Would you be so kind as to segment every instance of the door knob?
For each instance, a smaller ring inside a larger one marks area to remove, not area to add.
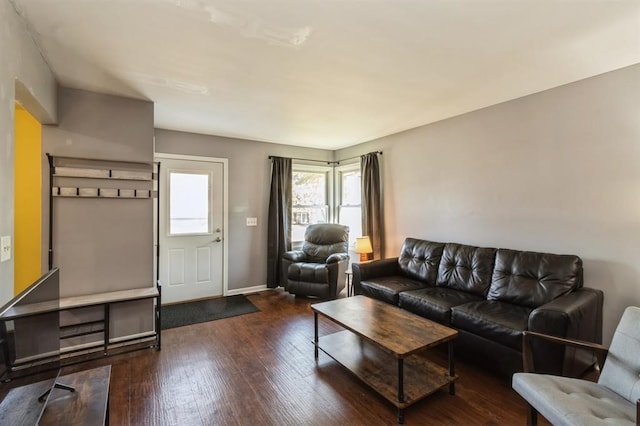
[[[212,242],[220,242],[223,240],[219,237],[218,237]]]

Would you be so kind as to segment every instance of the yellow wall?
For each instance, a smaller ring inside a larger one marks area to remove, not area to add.
[[[33,116],[20,105],[16,104],[15,111],[15,208],[14,231],[14,294],[17,294],[28,286],[41,276],[41,219],[42,209],[41,202],[42,192],[41,159],[41,125]]]

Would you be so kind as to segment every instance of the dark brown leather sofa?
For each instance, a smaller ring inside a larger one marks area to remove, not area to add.
[[[477,247],[453,243],[439,243],[407,237],[402,247],[399,257],[352,265],[355,294],[361,294],[390,303],[434,321],[453,327],[460,332],[455,342],[456,356],[462,355],[498,372],[509,375],[522,369],[522,332],[526,330],[600,343],[602,339],[602,315],[603,291],[583,287],[583,261],[577,256]],[[562,346],[536,341],[533,348],[537,370],[557,374],[576,375],[582,372],[594,361],[584,353],[565,350]]]

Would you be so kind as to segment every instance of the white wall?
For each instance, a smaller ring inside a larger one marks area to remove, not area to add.
[[[336,152],[336,160],[378,149],[382,150],[382,168],[385,197],[385,224],[388,237],[387,256],[396,256],[404,238],[410,236],[440,241],[450,241],[478,245],[580,255],[584,261],[586,286],[604,290],[604,339],[607,344],[625,306],[640,304],[640,65],[633,66],[387,137]]]
[[[1,60],[0,71],[0,235],[10,235],[13,241],[14,221],[14,103],[17,98],[42,123],[53,123],[56,118],[56,83],[53,75],[37,49],[23,22],[17,15],[8,1],[0,1],[0,56]],[[12,260],[0,264],[0,305],[13,298],[14,265],[12,252]]]

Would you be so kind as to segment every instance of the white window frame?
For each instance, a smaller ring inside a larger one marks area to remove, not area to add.
[[[333,176],[334,168],[328,165],[326,166],[303,164],[304,163],[292,163],[292,171],[297,172],[324,173],[326,185],[325,189],[326,193],[327,219],[327,223],[334,223],[334,191]],[[294,241],[292,236],[292,249],[301,249],[303,241]],[[297,207],[294,204],[292,208]]]

